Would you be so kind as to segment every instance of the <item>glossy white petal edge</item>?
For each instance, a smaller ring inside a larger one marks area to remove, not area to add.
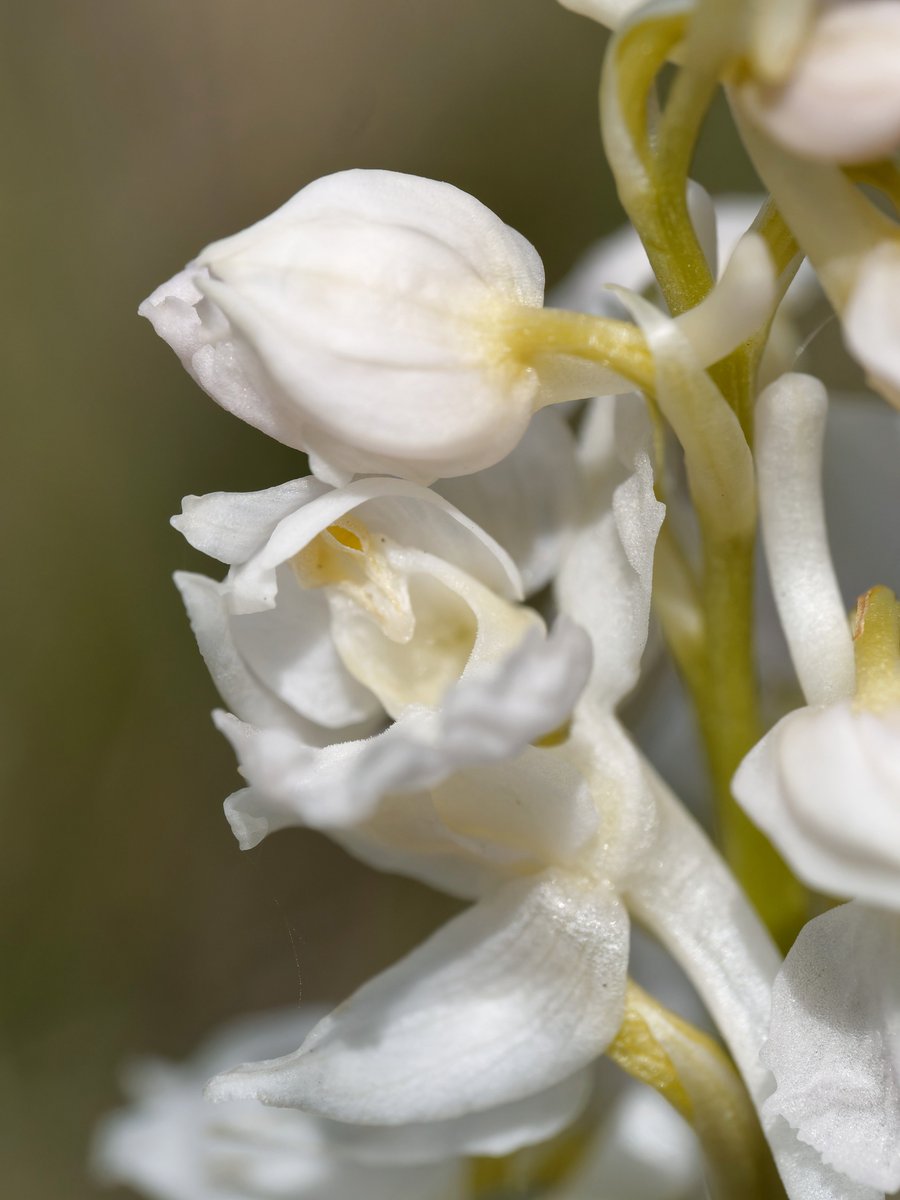
[[[855,711],[848,701],[820,708],[805,708],[785,716],[744,759],[733,780],[734,796],[751,818],[769,836],[800,877],[810,885],[826,893],[857,898],[897,911],[900,905],[900,713],[877,714]]]
[[[790,952],[774,986],[770,1034],[762,1058],[774,1075],[778,1087],[765,1106],[766,1114],[786,1120],[802,1141],[816,1148],[825,1162],[858,1183],[890,1193],[900,1187],[900,916],[851,903],[835,909],[805,925]]]
[[[617,1031],[622,1015],[628,951],[628,920],[613,892],[568,874],[548,872],[536,877],[510,882],[450,922],[394,967],[372,980],[318,1026],[294,1056],[243,1066],[212,1080],[207,1091],[214,1100],[252,1097],[270,1104],[299,1107],[338,1119],[385,1124],[448,1119],[522,1099],[560,1082],[599,1055]]]

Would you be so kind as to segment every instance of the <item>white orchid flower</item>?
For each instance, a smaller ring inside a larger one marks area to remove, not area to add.
[[[891,1192],[900,1187],[900,1040],[896,1023],[900,950],[900,608],[887,588],[873,588],[859,604],[854,644],[828,551],[819,474],[827,400],[822,386],[808,377],[788,376],[759,397],[757,457],[765,548],[775,597],[795,668],[808,704],[783,718],[745,759],[734,779],[734,796],[777,845],[801,878],[820,890],[857,899],[811,922],[801,933],[775,985],[770,1038],[763,1057],[778,1085],[764,1109],[771,1120],[782,1118],[831,1165],[856,1184]]]
[[[379,835],[394,867],[447,887],[447,866],[479,876],[467,894],[481,898],[406,958],[365,986],[317,1027],[297,1053],[268,1063],[249,1064],[213,1080],[213,1098],[252,1097],[271,1103],[304,1107],[343,1120],[388,1124],[455,1119],[467,1113],[500,1109],[580,1076],[613,1038],[621,1022],[628,958],[628,918],[619,896],[621,880],[646,837],[645,785],[640,762],[612,711],[636,678],[647,629],[652,552],[663,509],[652,494],[652,474],[645,452],[641,469],[620,488],[616,512],[594,527],[598,550],[584,566],[602,580],[596,603],[615,596],[598,652],[607,669],[593,680],[563,744],[525,747],[493,767],[460,768],[426,793],[391,798],[359,829],[347,829],[350,838]],[[496,699],[512,716],[540,687],[539,675]],[[592,655],[583,646],[577,692],[583,691]]]
[[[788,376],[762,394],[759,401],[757,462],[764,541],[774,595],[797,674],[808,705],[784,717],[746,759],[734,780],[735,795],[756,822],[770,835],[801,877],[820,890],[883,904],[892,896],[900,899],[900,820],[897,815],[898,778],[895,765],[900,743],[900,689],[894,681],[900,644],[892,646],[898,628],[893,599],[886,589],[874,589],[862,603],[857,626],[856,651],[827,546],[820,478],[822,443],[827,402],[823,387],[809,376]]]
[[[304,1037],[322,1013],[315,1006],[245,1017],[221,1027],[182,1065],[149,1058],[130,1065],[124,1077],[130,1105],[104,1118],[95,1134],[91,1156],[92,1172],[100,1183],[126,1185],[155,1200],[341,1200],[364,1196],[379,1200],[468,1200],[469,1196],[495,1193],[481,1186],[477,1167],[460,1155],[462,1144],[470,1155],[498,1162],[491,1174],[518,1180],[541,1170],[544,1154],[553,1157],[558,1111],[576,1121],[592,1087],[603,1108],[566,1135],[578,1141],[573,1163],[548,1195],[554,1200],[593,1200],[599,1186],[610,1200],[702,1200],[702,1166],[691,1130],[656,1093],[620,1079],[584,1077],[511,1108],[435,1124],[421,1123],[394,1128],[345,1124],[305,1113],[238,1100],[212,1105],[203,1099],[203,1084],[210,1074],[239,1058],[278,1053]],[[534,1150],[518,1155],[523,1130]]]
[[[353,170],[318,179],[261,222],[204,250],[187,268],[154,292],[140,308],[195,378],[223,407],[288,445],[309,452],[314,473],[336,485],[357,473],[391,473],[428,483],[439,477],[471,473],[501,460],[521,438],[534,412],[548,403],[621,389],[621,381],[599,365],[573,374],[565,356],[550,354],[536,367],[522,357],[508,338],[543,305],[544,271],[535,248],[478,201],[448,184],[386,171]]]
[[[772,1081],[758,1061],[779,957],[759,921],[711,847],[637,753],[615,716],[615,707],[635,682],[647,632],[654,543],[662,516],[645,443],[630,436],[631,471],[573,544],[559,578],[560,605],[590,631],[593,663],[586,688],[580,674],[569,736],[558,745],[512,746],[508,738],[493,761],[458,762],[435,779],[423,774],[414,790],[400,774],[378,776],[382,802],[348,809],[340,839],[366,858],[477,900],[472,906],[324,1019],[296,1052],[280,1059],[245,1064],[215,1078],[208,1087],[214,1100],[251,1099],[300,1108],[332,1119],[384,1125],[458,1120],[476,1112],[497,1115],[564,1084],[573,1087],[618,1031],[626,995],[629,910],[635,912],[686,968],[728,1042],[755,1101],[761,1107]],[[872,1200],[870,1190],[847,1188],[786,1125],[770,1122],[766,1131],[792,1200]],[[694,351],[676,322],[667,322],[631,297],[658,359],[657,397],[679,422],[692,398],[678,393],[673,381]],[[501,686],[467,731],[467,743],[478,745],[477,729],[537,687],[537,673],[525,688]],[[702,440],[687,447],[696,486],[703,487],[708,461]],[[269,747],[263,758],[276,774],[285,770]],[[731,437],[724,412],[707,413]],[[744,471],[735,434],[733,471]],[[569,660],[561,673],[571,682],[577,674]],[[357,784],[369,788],[367,769]]]
[[[205,659],[233,715],[219,714],[216,720],[234,744],[252,789],[233,796],[228,813],[242,846],[254,845],[272,828],[299,822],[334,829],[360,826],[388,793],[414,795],[465,769],[513,757],[567,720],[590,666],[585,637],[573,626],[560,626],[548,640],[539,615],[517,603],[522,591],[518,571],[501,547],[439,495],[405,481],[381,477],[334,490],[312,477],[256,494],[189,498],[175,523],[195,546],[232,567],[223,583],[184,573],[177,578]],[[475,512],[493,505],[492,520],[505,533],[512,525],[502,505],[516,509],[521,521],[512,540],[531,586],[540,586],[555,565],[578,507],[573,443],[554,414],[546,414],[513,455],[470,488],[456,490]],[[552,522],[533,494],[548,492],[552,481],[559,522]],[[497,484],[507,485],[503,504],[497,502]],[[372,827],[371,838],[381,846],[381,831]],[[421,837],[432,837],[420,816]]]
[[[293,1110],[285,1111],[240,1101],[214,1107],[203,1100],[203,1084],[210,1073],[243,1055],[274,1053],[291,1045],[315,1024],[316,1009],[260,1015],[236,1022],[220,1030],[183,1066],[150,1059],[134,1064],[125,1076],[130,1106],[106,1118],[96,1133],[92,1156],[94,1173],[102,1182],[128,1185],[157,1200],[347,1200],[354,1195],[380,1200],[466,1200],[465,1164],[452,1153],[453,1130],[442,1129],[439,1146],[431,1130],[377,1130],[340,1124]],[[492,1146],[491,1134],[486,1132],[485,1143]]]

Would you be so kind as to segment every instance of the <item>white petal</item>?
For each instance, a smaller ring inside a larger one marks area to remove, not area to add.
[[[809,704],[823,704],[852,695],[855,681],[854,655],[848,620],[830,556],[825,520],[822,480],[822,451],[828,402],[824,388],[813,376],[786,375],[762,392],[757,403],[757,439],[756,464],[764,545],[775,601],[801,687]]]
[[[435,489],[488,533],[510,554],[519,570],[526,596],[536,592],[548,583],[557,570],[564,549],[572,535],[579,513],[579,482],[575,459],[575,439],[558,412],[548,408],[536,414],[528,430],[516,448],[497,465],[477,474],[439,481]]]
[[[206,665],[223,700],[240,719],[255,725],[290,728],[306,745],[323,745],[326,739],[322,728],[356,726],[343,736],[362,734],[361,724],[382,714],[376,700],[350,676],[336,655],[328,632],[327,611],[323,598],[313,593],[303,595],[304,604],[291,605],[288,598],[299,591],[293,583],[283,590],[279,608],[248,616],[236,616],[229,611],[229,586],[192,573],[177,572],[175,578]]]
[[[277,593],[276,570],[304,548],[317,534],[364,504],[362,515],[373,534],[383,533],[401,545],[418,548],[438,558],[445,559],[503,597],[517,600],[521,595],[521,581],[512,559],[492,538],[435,492],[400,479],[381,477],[359,480],[342,489],[330,490],[284,517],[258,552],[231,575],[235,610],[251,612],[274,606]]]
[[[288,566],[277,570],[278,602],[274,607],[260,612],[231,615],[229,625],[230,635],[243,660],[256,677],[290,709],[320,726],[337,729],[384,717],[378,699],[351,675],[339,657],[334,641],[328,603],[320,591],[301,589]]]
[[[382,734],[362,742],[347,742],[315,750],[283,730],[254,729],[220,713],[216,720],[233,744],[254,795],[240,794],[227,815],[243,847],[257,844],[264,821],[268,831],[299,823],[329,829],[355,825],[371,816],[382,796],[399,792],[418,792],[433,788],[461,768],[512,759],[530,743],[561,726],[568,718],[590,671],[590,650],[585,633],[570,623],[560,622],[546,639],[537,630],[525,637],[519,647],[499,666],[463,680],[448,693],[440,711],[411,710]],[[252,806],[244,820],[244,803],[250,799]]]
[[[182,533],[190,544],[200,551],[229,565],[246,562],[269,538],[282,519],[328,491],[327,485],[310,476],[268,489],[250,493],[212,493],[205,496],[186,496],[182,503],[183,513],[171,518],[171,524]]]
[[[592,849],[595,870],[619,891],[627,890],[635,876],[642,872],[648,855],[655,860],[658,856],[658,810],[652,778],[648,775],[644,761],[617,717],[588,701],[579,705],[573,725],[570,743],[589,782],[600,821],[599,835]]]
[[[900,52],[900,12],[893,0],[848,0],[824,5],[785,83],[773,86],[750,79],[738,89],[741,103],[768,135],[801,157],[849,162],[865,162],[891,156],[900,143],[900,85],[897,73],[897,59]]]
[[[183,600],[199,647],[218,692],[239,718],[249,722],[277,726],[296,726],[298,734],[314,743],[316,739],[316,728],[298,719],[248,668],[234,641],[223,586],[199,574],[177,572],[174,578]]]
[[[559,608],[590,631],[594,660],[591,691],[596,702],[611,710],[635,684],[647,636],[654,547],[665,509],[654,497],[652,467],[646,454],[639,455],[635,473],[615,490],[612,513],[608,511],[583,529],[572,545],[556,582]]]
[[[138,313],[150,321],[156,333],[173,348],[192,377],[225,409],[236,414],[275,438],[290,413],[286,402],[266,378],[258,361],[235,334],[224,315],[204,297],[198,286],[204,276],[208,276],[208,270],[193,262],[187,268],[159,287],[139,306]]]
[[[461,768],[430,792],[395,794],[385,797],[371,816],[355,826],[329,830],[330,835],[353,854],[377,868],[406,875],[463,898],[476,899],[505,879],[537,871],[549,864],[572,865],[597,831],[598,817],[593,794],[578,757],[567,743],[553,747],[528,747],[518,757],[495,764]],[[241,806],[247,820],[253,800]]]
[[[433,802],[446,827],[459,837],[519,854],[538,867],[548,863],[574,864],[581,849],[589,842],[599,825],[593,797],[575,756],[564,746],[541,748],[529,746],[515,759],[456,772],[433,791]]]
[[[777,1089],[766,1105],[767,1114],[783,1116],[803,1141],[817,1148],[825,1162],[861,1184],[891,1192],[900,1187],[900,918],[853,903],[836,909],[812,921],[802,930],[777,979],[774,990],[771,1031],[762,1058],[775,1075]]]
[[[734,795],[751,817],[769,836],[802,879],[826,893],[855,897],[900,911],[900,718],[892,714],[885,716],[853,711],[849,704],[838,704],[820,709],[803,709],[785,716],[743,761],[733,781]]]
[[[622,295],[644,332],[655,361],[657,401],[684,450],[689,489],[696,505],[702,508],[708,524],[716,523],[718,537],[750,536],[755,526],[755,491],[752,456],[736,416],[711,379],[699,369],[702,362],[715,361],[698,355],[683,323],[689,318],[695,323],[692,336],[705,341],[707,350],[716,341],[724,346],[739,333],[736,344],[750,336],[757,322],[761,325],[772,296],[751,292],[742,306],[739,279],[727,273],[703,303],[674,321],[636,295]],[[750,234],[741,240],[743,245],[756,245],[762,240]],[[738,258],[737,250],[728,267]]]
[[[397,1124],[452,1118],[524,1098],[569,1076],[603,1051],[621,1019],[627,960],[627,917],[614,895],[572,876],[548,875],[509,884],[451,922],[401,962],[365,986],[314,1030],[297,1054],[265,1063],[246,1065],[213,1080],[208,1089],[213,1100],[252,1097],[271,1104],[297,1106],[338,1119]]]
[[[771,258],[766,243],[760,235],[748,231],[736,244],[715,287],[703,301],[677,318],[675,324],[690,343],[694,353],[703,365],[715,363],[756,333],[766,322],[776,301],[775,280]],[[639,314],[642,324],[646,324],[645,318]]]

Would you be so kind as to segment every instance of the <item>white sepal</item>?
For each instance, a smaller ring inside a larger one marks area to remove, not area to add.
[[[654,498],[652,465],[645,449],[639,446],[632,456],[633,471],[613,492],[611,510],[600,505],[572,544],[555,583],[559,608],[589,631],[594,663],[590,687],[592,703],[610,713],[636,683],[647,637],[654,548],[666,507]],[[606,449],[606,423],[592,420],[591,427],[596,435],[585,452],[595,460],[587,474],[598,499],[602,500],[603,480],[613,475],[612,455]]]
[[[823,704],[852,695],[855,677],[853,650],[848,619],[833,567],[827,539],[822,484],[822,452],[828,403],[824,387],[813,377],[793,373],[771,384],[758,398],[756,464],[763,537],[774,598],[801,687],[809,704]]]
[[[757,248],[749,251],[753,284],[742,314],[736,304],[741,294],[737,282],[743,268],[724,278],[701,304],[674,322],[641,297],[623,294],[623,299],[642,328],[656,363],[656,399],[684,450],[687,478],[694,504],[702,511],[706,524],[724,538],[751,536],[755,523],[755,491],[752,456],[737,417],[712,380],[700,369],[701,363],[693,347],[692,338],[700,338],[708,344],[734,345],[747,338],[764,319],[772,298],[772,274],[757,273],[761,238],[746,234],[740,245]],[[748,261],[746,253],[735,250],[729,265]],[[687,336],[683,322],[689,317],[694,323],[692,336]]]
[[[819,917],[804,927],[789,954],[774,986],[771,1029],[762,1059],[775,1075],[777,1089],[764,1108],[769,1118],[784,1118],[802,1140],[820,1152],[824,1162],[861,1185],[893,1193],[900,1185],[900,918],[851,902]]]
[[[535,878],[511,882],[452,921],[395,966],[374,979],[318,1026],[299,1050],[286,1058],[241,1066],[212,1080],[207,1089],[212,1100],[255,1098],[269,1104],[298,1107],[337,1119],[384,1124],[442,1120],[484,1110],[530,1096],[580,1070],[602,1051],[614,1035],[621,1020],[628,952],[628,920],[620,901],[603,886],[569,875],[549,872]]]
[[[328,631],[328,609],[322,596],[302,593],[288,577],[281,589],[281,603],[270,611],[241,615],[230,612],[228,583],[219,583],[198,574],[179,572],[174,575],[200,649],[219,694],[238,718],[253,725],[289,729],[311,746],[322,746],[329,740],[325,729],[346,729],[346,736],[362,736],[362,725],[378,717],[381,711],[376,699],[348,673],[338,656]]]

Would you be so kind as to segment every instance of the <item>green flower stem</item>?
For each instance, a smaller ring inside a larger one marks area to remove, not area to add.
[[[768,842],[736,805],[729,787],[736,767],[762,734],[756,687],[752,634],[753,534],[745,531],[723,531],[714,501],[693,491],[702,540],[702,563],[697,584],[699,615],[682,604],[689,596],[684,560],[671,540],[661,542],[662,554],[657,577],[664,591],[655,603],[674,656],[694,702],[710,768],[721,842],[725,853],[744,889],[781,945],[788,945],[807,916],[807,895]],[[653,74],[684,30],[673,24],[655,27],[652,47],[642,58],[636,47],[640,26],[612,43],[600,94],[606,123],[605,141],[623,205],[642,240],[669,309],[674,316],[698,305],[708,294],[714,283],[687,209],[687,178],[698,135],[719,82],[739,48],[743,15],[740,0],[702,0],[682,44],[680,66],[662,114],[651,133]],[[737,417],[746,442],[752,447],[756,371],[768,331],[762,329],[759,336],[710,368],[709,375]],[[761,213],[756,226],[766,239],[787,286],[797,247],[776,209],[770,206]]]
[[[808,917],[808,895],[766,838],[737,805],[731,793],[731,780],[738,765],[763,733],[756,690],[752,634],[753,544],[749,538],[722,542],[704,538],[704,671],[684,677],[693,697],[710,768],[720,841],[726,858],[748,896],[783,950],[789,947]]]

